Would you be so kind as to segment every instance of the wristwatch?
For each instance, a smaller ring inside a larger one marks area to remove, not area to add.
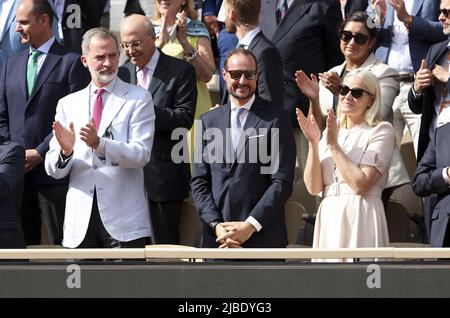
[[[191,52],[185,55],[183,55],[184,60],[188,62],[190,62],[195,59],[198,55],[198,51],[194,49],[192,49]]]
[[[216,233],[215,229],[218,224],[222,222],[219,221],[215,221],[211,222],[208,224],[209,228],[215,236],[215,231]]]

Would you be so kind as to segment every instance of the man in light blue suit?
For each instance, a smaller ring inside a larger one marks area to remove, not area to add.
[[[22,49],[26,47],[21,43],[20,35],[14,30],[16,29],[15,16],[16,9],[20,2],[19,0],[4,0],[0,2],[0,17],[1,15],[0,23],[5,22],[5,23],[0,25],[0,62],[4,59],[9,55],[14,52],[20,51]]]

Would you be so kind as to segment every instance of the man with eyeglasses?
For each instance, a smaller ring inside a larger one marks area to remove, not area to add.
[[[446,167],[450,166],[450,161],[447,157],[448,149],[448,124],[450,120],[450,99],[449,95],[450,87],[450,72],[449,68],[450,58],[449,39],[431,46],[426,57],[422,62],[408,96],[409,106],[414,113],[421,114],[420,132],[418,142],[418,167],[415,174],[413,190],[420,196],[425,196],[424,214],[426,229],[431,245],[437,247],[450,246],[450,232],[446,235],[447,217],[438,216],[437,209],[441,206],[446,208],[446,194],[450,181]],[[443,26],[443,33],[448,37],[450,33],[450,0],[441,0],[439,19]],[[446,187],[444,192],[442,187]],[[435,161],[431,162],[433,157]]]
[[[284,210],[284,205],[292,193],[295,162],[295,143],[292,128],[287,111],[255,95],[258,77],[257,60],[250,50],[235,48],[227,56],[222,73],[231,99],[228,103],[201,115],[203,134],[202,144],[196,144],[195,152],[200,154],[199,161],[194,163],[191,184],[193,199],[204,225],[202,247],[214,248],[245,247],[286,247],[287,239]],[[260,147],[270,150],[269,158],[263,158]],[[267,170],[276,160],[277,164],[274,169]],[[218,138],[210,139],[211,134]]]
[[[371,5],[368,9],[368,13],[377,15],[381,25],[378,44],[375,54],[378,59],[392,67],[400,73],[400,92],[393,104],[394,118],[393,125],[396,132],[396,140],[399,147],[402,139],[405,126],[407,126],[411,134],[416,155],[419,160],[418,146],[420,123],[420,115],[413,114],[407,104],[408,93],[414,80],[414,74],[419,70],[421,62],[431,45],[445,39],[441,24],[438,19],[440,0],[371,0]]]
[[[119,77],[128,83],[137,84],[150,92],[152,96],[155,110],[155,134],[152,152],[151,160],[144,168],[144,178],[149,204],[152,229],[152,244],[180,244],[179,224],[183,200],[189,196],[190,167],[188,162],[175,163],[171,155],[172,148],[179,142],[171,139],[172,132],[178,128],[190,129],[193,124],[197,98],[196,80],[194,67],[190,63],[168,56],[155,47],[155,33],[153,25],[147,17],[140,15],[131,15],[123,19],[121,26],[121,34],[122,46],[129,60],[119,69]]]

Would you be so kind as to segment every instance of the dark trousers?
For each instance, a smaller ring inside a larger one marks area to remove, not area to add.
[[[152,239],[152,244],[180,244],[180,232],[179,232],[182,201],[174,201],[156,202],[149,199],[150,219],[153,234]]]
[[[2,228],[0,224],[0,249],[7,249],[14,248],[12,249],[26,248],[26,246],[24,236],[20,228]]]
[[[30,178],[25,177],[21,214],[23,231],[27,245],[37,245],[41,244],[41,232],[42,218],[47,229],[50,244],[61,245],[63,234],[63,228],[65,207],[68,184],[39,184]]]
[[[78,247],[81,248],[145,248],[145,237],[126,242],[119,241],[113,238],[108,232],[105,228],[101,219],[98,208],[96,194],[94,192],[93,205],[87,231],[84,239]]]

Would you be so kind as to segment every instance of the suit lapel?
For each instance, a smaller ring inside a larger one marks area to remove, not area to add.
[[[230,121],[231,105],[229,101],[225,106],[219,108],[219,113],[220,119],[217,123],[217,128],[221,131],[222,135],[222,139],[223,159],[227,167],[231,167],[230,163],[234,159],[229,155],[233,153],[233,148],[231,136],[231,128],[230,130],[231,125]],[[227,144],[227,140],[229,141]]]
[[[4,28],[2,32],[2,34],[0,34],[0,42],[2,42],[6,34],[10,32],[10,29],[11,25],[15,19],[15,15],[16,9],[20,2],[19,1],[15,1],[15,2],[12,6],[7,18],[5,22]]]
[[[26,101],[28,96],[27,87],[27,79],[26,81],[27,76],[26,76],[28,60],[29,52],[29,48],[23,50],[18,54],[21,54],[21,57],[17,60],[19,61],[19,65],[17,65],[18,83],[24,96]]]
[[[429,70],[430,69],[434,69],[434,65],[439,64],[439,63],[443,57],[443,55],[445,55],[449,53],[447,46],[448,42],[446,41],[441,44],[437,49],[437,55],[436,53],[431,61],[427,61]],[[441,85],[434,85],[433,88],[435,96],[441,96],[441,89],[442,89]]]
[[[170,73],[166,71],[168,67],[167,62],[167,60],[163,53],[161,53],[153,75],[151,79],[150,78],[150,83],[149,90],[152,96],[153,96],[163,81],[169,74]]]
[[[129,61],[125,66],[129,73],[129,83],[133,85],[137,85],[137,76],[136,74],[137,70],[136,66]]]
[[[261,32],[259,32],[252,40],[248,47],[248,50],[253,51],[261,39],[261,35],[260,37]]]
[[[53,53],[58,50],[57,49],[58,44],[55,39],[55,41],[49,51],[41,68],[36,78],[31,95],[28,101],[28,104],[32,100],[37,91],[39,90],[53,70],[60,61],[61,60],[61,56]]]
[[[122,108],[126,101],[126,97],[128,90],[124,82],[117,78],[115,86],[111,94],[107,100],[106,104],[103,109],[101,121],[98,133],[99,136],[103,136],[106,130],[110,125],[112,121],[117,115]]]
[[[311,6],[313,3],[306,3],[302,0],[297,0],[292,3],[287,12],[285,17],[283,18],[278,26],[272,39],[272,42],[275,43],[281,39],[287,32],[289,32],[293,25],[297,23]]]

